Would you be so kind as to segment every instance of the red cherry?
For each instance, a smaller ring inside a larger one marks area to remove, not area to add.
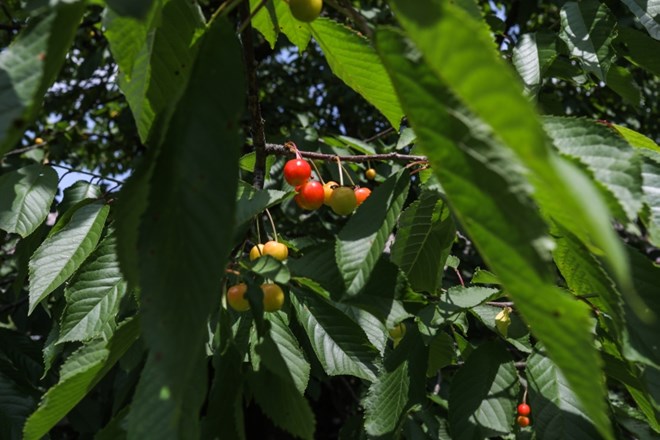
[[[288,161],[285,165],[284,170],[284,177],[287,182],[294,187],[302,184],[309,180],[311,176],[311,168],[308,162],[302,159],[293,159]]]
[[[518,405],[517,409],[518,415],[523,416],[527,416],[529,415],[531,411],[530,407],[526,404],[524,403],[522,403]]]
[[[359,206],[370,196],[371,192],[370,188],[358,187],[354,190],[357,201],[357,206]]]
[[[530,420],[528,417],[524,416],[518,416],[516,420],[516,423],[521,427],[526,427],[530,425]]]
[[[317,209],[324,204],[325,196],[325,191],[323,185],[317,181],[309,181],[300,187],[299,194],[295,197],[299,197],[299,204],[303,209],[312,210]]]
[[[308,206],[304,201],[301,195],[299,193],[294,196],[294,200],[298,206],[302,209],[308,210],[312,210]]]

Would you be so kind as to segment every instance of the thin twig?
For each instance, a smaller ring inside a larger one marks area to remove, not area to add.
[[[73,172],[91,176],[93,177],[123,185],[124,183],[123,181],[108,177],[101,176],[101,175],[83,170],[76,169],[61,165],[57,164],[50,163],[50,166],[60,168],[68,171],[69,172]]]
[[[368,143],[387,135],[393,132],[395,128],[391,127],[390,127],[386,129],[365,140],[362,142]]]
[[[513,307],[515,303],[511,302],[487,302],[484,304],[496,307],[503,307],[501,308],[509,307]]]
[[[391,153],[367,155],[344,155],[340,156],[331,154],[303,151],[301,149],[300,153],[303,157],[335,162],[338,156],[342,161],[347,162],[362,163],[372,161],[386,161],[413,162],[428,163],[428,159],[426,156],[401,154],[397,153]],[[294,153],[283,145],[266,143],[265,148],[266,154],[286,156],[294,156]]]
[[[243,46],[244,59],[247,71],[248,89],[248,108],[251,116],[252,134],[253,145],[255,150],[255,163],[253,177],[253,186],[257,189],[262,189],[265,177],[266,161],[266,147],[264,123],[260,109],[259,96],[259,89],[257,79],[252,27],[248,19],[248,24],[241,34],[241,38]],[[241,3],[240,11],[242,17],[250,18],[249,3],[245,1]]]
[[[38,144],[36,142],[35,144],[13,150],[6,153],[5,156],[16,155],[24,153],[43,146],[47,145],[47,142],[43,142]]]

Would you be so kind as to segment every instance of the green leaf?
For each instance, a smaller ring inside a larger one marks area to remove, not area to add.
[[[253,15],[251,22],[251,25],[262,34],[265,39],[269,44],[271,49],[274,49],[276,44],[280,29],[277,25],[278,21],[276,13],[277,14],[274,3],[270,0],[268,0],[257,14],[254,14],[255,9],[260,6],[262,2],[261,0],[250,0],[250,10]],[[311,39],[311,31],[309,35]],[[301,51],[305,49],[302,47]]]
[[[613,56],[611,44],[616,35],[616,20],[605,4],[595,0],[583,0],[579,2],[568,2],[563,5],[560,14],[562,27],[559,35],[566,43],[572,56],[577,58],[582,64],[585,70],[592,73],[602,81],[605,81]]]
[[[290,279],[290,273],[287,266],[285,264],[269,255],[264,255],[253,261],[243,263],[244,267],[248,268],[252,272],[259,275],[264,278],[269,279],[277,283],[284,284],[288,283]]]
[[[285,363],[285,370],[291,377],[301,395],[304,395],[309,379],[311,366],[305,359],[303,351],[291,330],[289,327],[287,315],[282,312],[264,314],[264,316],[270,323],[270,335],[278,350],[281,357]]]
[[[642,98],[641,91],[632,74],[629,70],[621,66],[613,65],[608,72],[606,80],[607,86],[613,90],[627,102],[637,109],[640,107]]]
[[[624,297],[624,310],[628,332],[626,341],[623,346],[623,354],[628,360],[645,363],[660,368],[660,347],[657,340],[657,336],[660,332],[660,298],[656,292],[660,283],[660,266],[655,264],[635,249],[628,247],[628,253],[631,263],[633,278],[635,282],[635,287],[646,307],[640,315],[633,307],[629,298]]]
[[[252,22],[253,26],[260,32],[269,43],[272,50],[275,46],[279,32],[284,33],[292,44],[296,46],[300,52],[305,50],[311,38],[312,32],[309,25],[295,19],[291,13],[289,5],[285,2],[277,0],[268,0],[264,7],[253,17]],[[250,0],[250,8],[252,12],[261,1],[259,0]]]
[[[651,150],[660,153],[660,147],[652,140],[646,136],[638,132],[623,126],[615,124],[612,124],[613,128],[634,148],[645,149]]]
[[[94,203],[81,206],[75,211],[68,222],[59,230],[47,238],[35,252],[29,262],[29,275],[30,298],[29,314],[33,312],[35,308],[45,297],[68,279],[80,266],[95,248],[100,238],[109,209],[109,207],[99,203]],[[67,220],[63,218],[58,223]]]
[[[99,431],[94,435],[94,440],[126,440],[127,433],[123,427],[125,423],[127,415],[131,406],[127,406],[122,409]]]
[[[523,353],[530,353],[532,350],[528,326],[517,313],[511,313],[510,316],[511,321],[505,336],[497,327],[496,317],[502,311],[502,307],[483,304],[470,309],[470,312],[480,320],[482,324],[501,337],[507,342]]]
[[[121,270],[131,290],[139,287],[139,267],[140,257],[138,251],[138,236],[139,226],[147,206],[150,187],[150,180],[153,173],[159,149],[155,147],[149,149],[146,155],[123,185],[114,211],[115,225],[117,232],[117,251]]]
[[[612,280],[604,270],[599,262],[574,236],[564,229],[558,226],[555,234],[557,247],[553,252],[554,259],[560,272],[571,291],[578,295],[598,295],[589,301],[608,315],[611,319],[619,333],[623,332],[624,320],[622,305],[623,301]]]
[[[416,331],[410,331],[402,340],[395,350],[390,352],[385,360],[377,378],[370,386],[366,397],[363,403],[365,410],[365,431],[372,436],[384,435],[395,430],[405,410],[413,405],[421,402],[425,396],[426,379],[425,375],[428,351],[424,345],[420,336]]]
[[[372,345],[378,349],[379,353],[383,354],[388,340],[388,330],[385,324],[380,321],[376,316],[358,307],[341,303],[335,303],[335,306],[342,311],[361,327]]]
[[[469,287],[455,286],[447,290],[447,292],[440,297],[446,303],[462,309],[466,309],[474,307],[490,299],[493,299],[502,295],[498,289],[476,286]]]
[[[336,137],[338,139],[343,143],[351,148],[361,154],[375,154],[376,152],[374,148],[369,144],[358,139],[353,138],[348,136],[341,135]]]
[[[637,18],[646,29],[650,36],[656,40],[660,40],[660,1],[656,0],[622,0],[623,2]]]
[[[250,389],[257,403],[274,424],[282,428],[295,436],[305,440],[314,438],[315,424],[316,424],[314,414],[307,400],[298,391],[295,387],[267,368],[263,368],[256,372],[247,376]]]
[[[82,266],[69,286],[65,290],[66,305],[60,326],[58,343],[69,341],[87,341],[100,336],[107,340],[112,334],[115,327],[115,319],[118,312],[120,302],[126,291],[126,285],[121,273],[116,254],[116,242],[114,232],[103,240],[96,250]]]
[[[345,296],[355,296],[366,285],[373,270],[385,247],[386,242],[397,220],[407,196],[410,178],[408,172],[402,172],[392,176],[374,190],[368,199],[360,206],[337,236],[336,249],[336,261],[345,284]]]
[[[645,196],[645,200],[650,210],[649,223],[649,229],[650,241],[660,247],[660,158],[643,157],[642,174],[643,184],[642,188]]]
[[[477,268],[475,271],[471,281],[471,283],[476,284],[491,284],[500,285],[501,283],[497,277],[492,272],[483,269]]]
[[[318,358],[326,373],[331,376],[338,375],[351,375],[368,380],[375,380],[376,367],[374,363],[378,354],[377,350],[371,345],[361,327],[329,302],[312,294],[304,294],[296,290],[292,290],[291,301],[293,305],[298,319],[302,325]]]
[[[532,33],[521,35],[516,46],[514,47],[512,60],[515,67],[524,83],[526,93],[533,95],[537,93],[541,85],[543,72],[557,56],[554,46],[555,34]]]
[[[622,139],[606,127],[600,124],[583,119],[556,117],[545,117],[544,125],[555,146],[565,155],[578,159],[614,197],[624,211],[629,221],[634,222],[643,204],[641,170],[641,162],[631,147]]]
[[[0,156],[13,147],[38,113],[45,93],[54,81],[64,61],[85,8],[85,1],[67,1],[57,3],[42,16],[30,20],[29,24],[10,45],[0,53],[0,100],[3,104],[0,110]]]
[[[33,412],[37,402],[34,396],[23,386],[17,383],[8,375],[3,372],[4,367],[0,366],[0,438],[7,439],[20,439],[23,425],[30,414]],[[5,361],[0,357],[0,364]]]
[[[156,0],[106,0],[107,6],[119,15],[128,16],[141,20],[145,19],[153,4],[159,2]]]
[[[266,209],[279,203],[289,197],[289,193],[282,191],[269,189],[257,190],[252,185],[239,180],[237,192],[236,219],[235,224],[237,227],[249,221],[254,217]]]
[[[154,121],[163,114],[177,100],[184,89],[195,59],[195,41],[204,28],[204,20],[197,4],[184,0],[169,0],[161,7],[161,2],[154,2],[154,7],[145,21],[139,21],[129,17],[122,17],[110,11],[106,16],[104,22],[106,33],[114,59],[120,67],[119,83],[133,114],[141,140],[146,141],[150,134]]]
[[[207,415],[203,422],[202,429],[204,439],[228,437],[234,439],[245,440],[243,413],[243,403],[242,399],[245,374],[242,368],[243,360],[241,354],[234,344],[230,344],[225,350],[217,350],[213,356],[214,378],[209,394],[209,402]]]
[[[444,91],[439,81],[425,66],[402,54],[406,47],[398,35],[391,31],[382,30],[377,33],[377,47],[392,77],[407,114],[418,137],[418,144],[427,155],[432,168],[446,192],[450,206],[488,264],[501,281],[526,321],[533,324],[532,330],[535,336],[546,344],[553,359],[559,364],[575,391],[589,409],[589,414],[597,421],[603,437],[612,438],[609,418],[604,401],[605,389],[602,377],[592,373],[600,369],[600,360],[591,336],[592,324],[588,307],[556,288],[545,257],[547,239],[545,229],[534,207],[521,201],[519,194],[512,194],[507,179],[457,146],[464,140],[465,129],[458,129],[443,104]],[[504,114],[511,116],[511,108],[522,110],[516,94],[501,96],[499,101],[492,94],[499,94],[511,87],[508,82],[494,84],[490,80],[487,88],[480,87],[471,76],[463,82],[479,88],[489,97],[482,111],[504,131],[515,130],[508,135],[521,139],[530,135],[520,124],[525,119],[534,137],[541,136],[530,117],[531,109],[518,114],[515,121],[497,120]],[[427,20],[424,29],[444,29],[441,35],[452,34],[452,45],[461,40],[461,47],[474,47],[476,29],[464,19],[457,24],[454,12],[440,15],[427,5],[419,12],[410,4],[396,1],[399,17],[411,14],[405,19]],[[484,63],[492,67],[496,61],[482,53],[489,48],[479,44],[464,58],[465,52],[438,51],[444,54],[447,68],[456,67],[456,55],[466,62],[473,58],[477,64],[461,71],[474,73]],[[567,209],[565,197],[558,196],[554,213]],[[550,152],[537,152],[544,157],[542,175],[554,166],[547,162]],[[501,112],[495,107],[495,102],[512,102],[507,112]],[[562,179],[553,175],[553,186],[560,179],[562,191],[574,188]],[[544,145],[541,137],[535,141],[529,139],[519,146]],[[538,168],[536,153],[527,151],[528,160]],[[431,16],[442,21],[435,28],[427,24]],[[574,211],[570,210],[572,223],[578,211],[586,214],[582,205]],[[580,174],[578,184],[590,186]],[[419,37],[428,45],[431,36]],[[549,156],[555,165],[564,164]],[[488,70],[488,78],[494,78],[492,70]],[[470,92],[470,99],[481,100]],[[420,29],[412,22],[411,29]],[[607,224],[608,237],[612,234]]]
[[[138,243],[139,282],[142,307],[142,336],[150,352],[132,404],[128,420],[129,437],[156,437],[164,439],[179,437],[197,437],[199,433],[199,414],[206,392],[206,358],[204,343],[208,336],[207,318],[220,299],[218,271],[224,268],[232,244],[240,147],[242,143],[238,120],[243,111],[244,83],[241,52],[233,27],[224,19],[217,18],[199,41],[198,52],[187,87],[172,117],[149,181],[148,205],[141,218]]]
[[[509,433],[512,428],[519,385],[517,373],[512,359],[509,353],[499,343],[487,343],[478,347],[469,357],[464,365],[456,374],[451,385],[449,397],[449,420],[452,438],[486,438]]]
[[[100,187],[89,182],[81,180],[64,189],[62,202],[58,205],[58,213],[63,214],[68,210],[80,202],[89,199],[97,199],[101,198],[102,194]]]
[[[427,377],[435,376],[439,370],[446,366],[450,365],[454,362],[456,350],[454,346],[454,341],[450,335],[444,332],[439,332],[431,341],[429,345],[429,356],[427,369],[426,373]]]
[[[10,233],[16,233],[24,237],[30,235],[46,219],[57,190],[58,176],[55,170],[51,167],[40,165],[30,165],[0,176],[0,228]]]
[[[615,42],[615,48],[617,53],[629,60],[634,64],[647,70],[657,76],[660,76],[660,57],[656,56],[660,48],[660,42],[649,37],[645,34],[632,28],[624,26],[619,26],[618,36]]]
[[[448,207],[441,201],[437,193],[430,191],[423,191],[418,200],[409,206],[401,215],[395,241],[391,250],[391,260],[399,266],[406,274],[414,290],[433,293],[440,287],[444,271],[445,262],[455,238],[456,232],[453,221],[449,215]]]
[[[11,366],[30,382],[37,383],[42,375],[43,369],[40,350],[40,343],[33,341],[30,337],[19,332],[3,328],[0,328],[0,358],[11,364]]]
[[[549,358],[537,351],[527,359],[526,377],[528,381],[529,404],[532,409],[532,414],[534,429],[539,437],[551,439],[574,440],[600,439],[601,437],[584,411],[583,406],[560,370]],[[600,374],[595,372],[591,374]]]
[[[122,322],[110,341],[99,341],[81,348],[69,356],[61,369],[59,382],[47,391],[44,395],[37,410],[31,415],[24,426],[23,433],[25,440],[39,440],[45,435],[96,385],[132,345],[139,335],[139,322],[136,318]]]
[[[534,107],[523,95],[513,74],[493,45],[491,36],[483,23],[474,21],[460,9],[447,2],[439,9],[433,0],[423,0],[412,3],[396,0],[392,4],[396,16],[424,56],[428,65],[469,110],[488,125],[528,170],[525,174],[534,188],[534,195],[542,210],[569,229],[588,245],[606,258],[620,283],[628,290],[632,288],[626,257],[620,243],[609,223],[609,212],[593,185],[582,173],[552,152]],[[452,102],[447,93],[439,92],[446,96],[445,100]],[[504,104],[508,108],[506,112],[500,110]],[[458,46],[462,47],[460,51],[454,50]]]
[[[618,353],[614,356],[603,352],[605,371],[608,377],[616,380],[625,385],[628,391],[638,405],[640,410],[645,416],[652,429],[660,434],[660,424],[658,417],[657,405],[654,406],[653,397],[653,391],[649,392],[648,388],[637,372],[637,369],[626,364],[626,362],[619,358]]]
[[[311,25],[313,36],[319,44],[334,74],[378,109],[388,120],[392,126],[398,129],[403,112],[386,72],[374,49],[365,38],[360,36],[350,29],[329,19],[323,18],[317,18]]]

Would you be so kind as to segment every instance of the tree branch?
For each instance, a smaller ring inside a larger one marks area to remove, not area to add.
[[[51,163],[50,162],[50,166],[66,170],[69,172],[73,172],[90,176],[95,177],[99,179],[108,181],[123,185],[124,183],[123,181],[119,180],[109,177],[105,177],[101,175],[87,171],[73,168],[57,164]]]
[[[315,159],[329,161],[335,161],[338,156],[342,162],[347,162],[362,163],[370,161],[387,161],[408,162],[428,163],[427,157],[419,155],[409,155],[396,153],[392,153],[365,155],[344,155],[340,156],[332,154],[318,153],[299,150],[300,154],[304,157],[311,159]],[[294,156],[293,151],[283,145],[266,143],[265,148],[265,152],[269,155]]]
[[[47,145],[47,141],[42,143],[38,144],[37,143],[24,147],[12,150],[6,153],[5,156],[15,155],[24,153],[43,146]]]
[[[243,45],[243,50],[248,82],[248,90],[247,105],[251,116],[252,136],[256,157],[253,178],[253,186],[258,189],[262,189],[265,177],[266,161],[266,146],[264,124],[260,108],[259,97],[259,91],[256,70],[256,64],[254,54],[254,45],[252,33],[252,27],[249,21],[250,13],[248,1],[243,1],[240,6],[240,16],[249,23],[241,33],[241,38]]]

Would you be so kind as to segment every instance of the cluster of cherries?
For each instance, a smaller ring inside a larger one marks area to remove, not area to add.
[[[296,192],[294,199],[298,206],[305,210],[317,210],[324,204],[329,206],[337,215],[347,215],[351,213],[368,198],[371,192],[368,188],[341,186],[335,182],[331,181],[324,184],[311,178],[312,170],[310,164],[304,160],[295,146],[291,146],[296,155],[296,159],[289,160],[285,165],[283,173],[286,181],[295,188]],[[250,260],[253,261],[265,255],[269,255],[282,262],[288,258],[288,246],[275,240],[271,240],[263,244],[260,243],[252,247],[249,253]],[[263,307],[265,312],[273,312],[281,309],[285,298],[281,287],[273,283],[265,283],[260,286],[263,293]],[[243,312],[250,309],[250,304],[246,296],[248,288],[245,283],[240,283],[230,287],[227,292],[227,303],[236,311]],[[370,167],[365,173],[367,180],[373,180],[376,176],[376,171]],[[400,334],[399,339],[404,335]]]
[[[285,298],[284,293],[281,287],[274,283],[265,283],[260,285],[263,295],[263,309],[267,312],[274,312],[280,310],[284,303]],[[249,255],[251,261],[255,260],[265,255],[269,255],[280,261],[285,260],[288,256],[288,248],[285,244],[272,240],[262,244],[256,244],[251,250]],[[251,308],[248,300],[245,296],[248,288],[245,283],[239,283],[229,288],[227,292],[227,302],[235,311],[244,312]]]
[[[531,412],[530,406],[523,402],[517,406],[517,410],[518,416],[516,419],[516,423],[521,427],[526,427],[530,425],[530,420],[529,416]]]
[[[283,171],[285,180],[295,188],[296,194],[294,200],[299,207],[305,210],[317,210],[324,204],[328,206],[338,215],[347,215],[351,213],[369,197],[372,191],[368,188],[356,186],[352,188],[340,185],[332,180],[323,184],[315,180],[311,180],[311,168],[308,162],[296,151],[298,158],[287,161]],[[371,167],[365,174],[369,180],[373,180],[377,172]]]

